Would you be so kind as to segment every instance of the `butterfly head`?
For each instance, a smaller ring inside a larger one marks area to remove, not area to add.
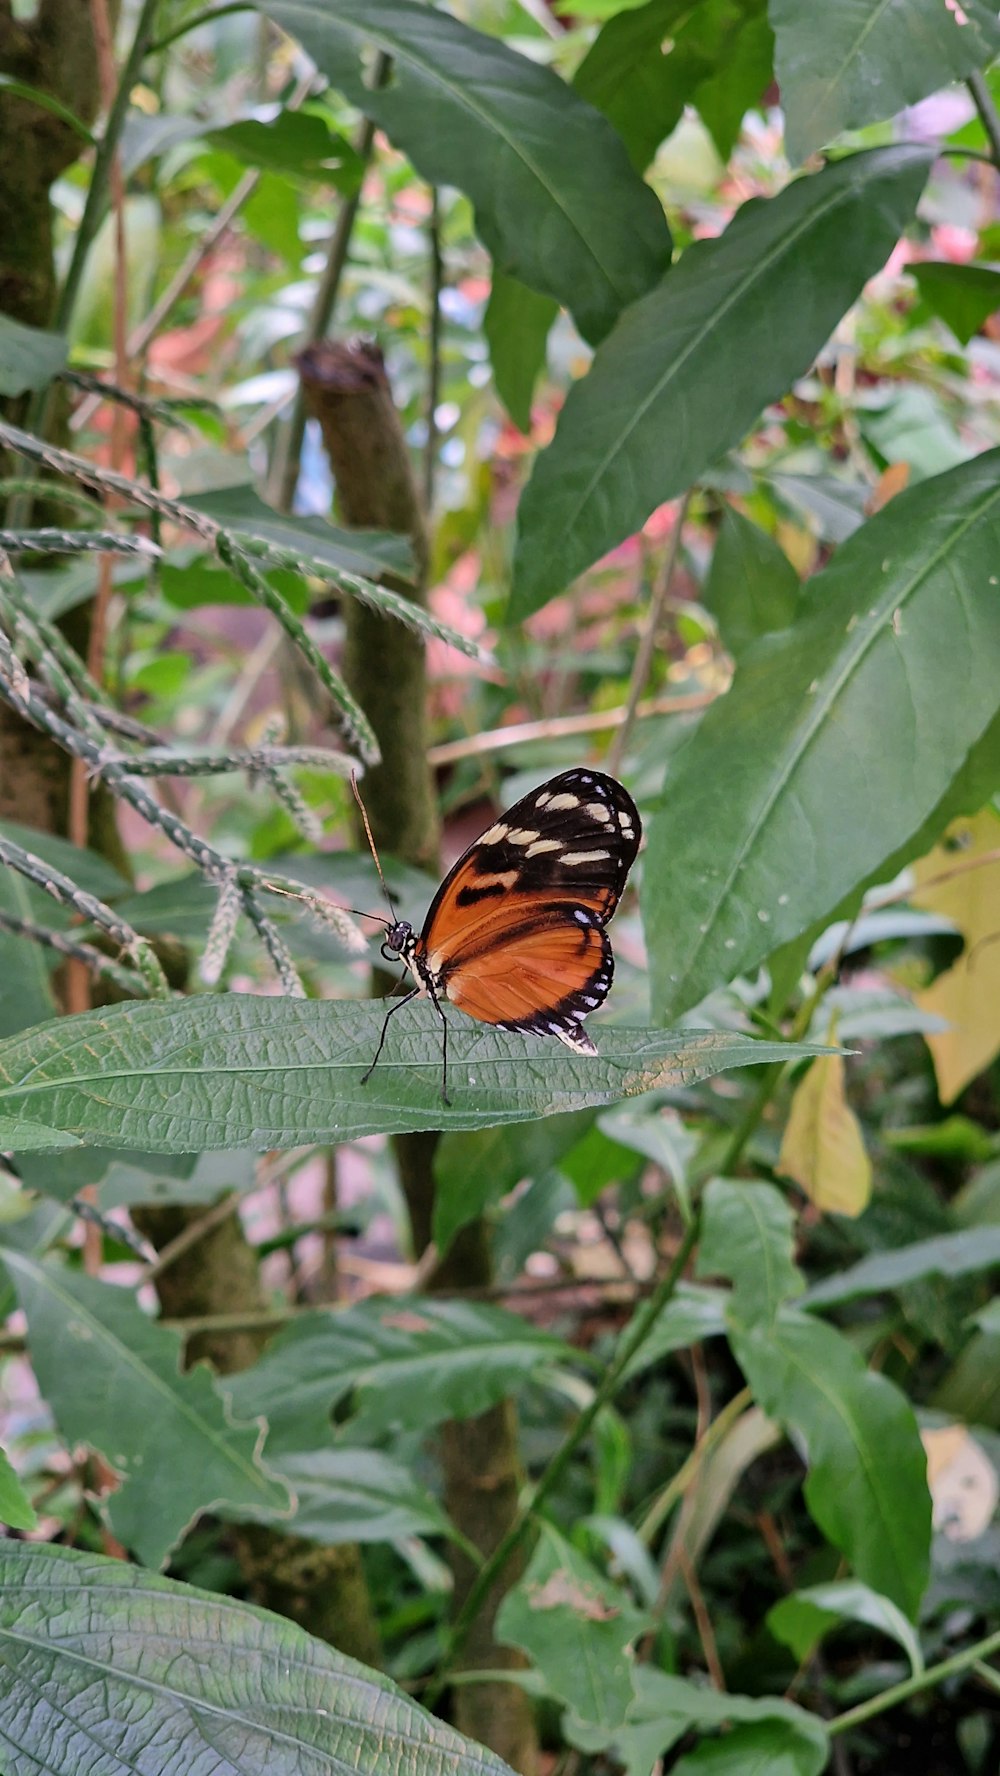
[[[381,954],[388,961],[402,959],[407,962],[416,950],[416,940],[412,925],[407,921],[398,921],[387,929],[386,937],[381,945]]]

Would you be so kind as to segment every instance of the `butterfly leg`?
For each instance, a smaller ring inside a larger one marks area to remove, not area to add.
[[[451,1103],[447,1090],[447,1044],[448,1026],[447,1019],[439,1000],[432,986],[428,982],[428,991],[442,1023],[442,1087],[441,1094],[444,1105],[450,1107]]]
[[[380,1057],[383,1048],[390,1019],[395,1013],[418,995],[420,988],[415,987],[403,997],[397,1000],[390,1008],[384,1020],[380,1040],[371,1064],[362,1077],[361,1084],[366,1084],[371,1076]]]

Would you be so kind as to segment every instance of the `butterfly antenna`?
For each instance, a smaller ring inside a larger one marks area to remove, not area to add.
[[[360,810],[369,845],[376,867],[384,894],[393,916],[394,921],[398,922],[398,914],[383,873],[377,850],[375,845],[367,812],[358,787],[356,774],[351,772],[351,785],[353,794]]]

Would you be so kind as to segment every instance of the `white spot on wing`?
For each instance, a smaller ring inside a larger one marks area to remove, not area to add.
[[[560,861],[563,865],[571,867],[588,864],[593,861],[602,861],[610,859],[611,853],[603,848],[578,852],[563,852]]]
[[[592,818],[603,823],[609,822],[611,818],[610,810],[601,802],[587,803],[584,811]]]
[[[540,837],[538,830],[523,828],[521,829],[510,829],[507,835],[509,842],[520,847],[533,845]]]
[[[485,833],[478,842],[485,845],[492,845],[502,843],[506,838],[509,830],[505,823],[499,821]]]
[[[526,857],[529,858],[561,849],[561,841],[549,839],[545,840],[536,837],[535,841],[529,845],[526,851]]]
[[[573,809],[579,806],[580,798],[575,795],[563,793],[551,797],[549,804],[550,811],[565,811]]]

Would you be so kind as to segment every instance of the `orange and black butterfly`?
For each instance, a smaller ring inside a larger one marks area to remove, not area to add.
[[[387,1014],[378,1047],[363,1081],[369,1079],[383,1049],[389,1019],[416,996],[429,995],[441,1017],[443,1029],[442,1097],[447,1104],[447,1024],[441,1002],[445,998],[469,1016],[505,1030],[554,1036],[579,1055],[597,1053],[582,1021],[605,1000],[613,976],[613,955],[605,927],[616,908],[641,841],[641,821],[631,797],[615,779],[597,771],[579,768],[560,773],[520,800],[475,841],[447,874],[432,902],[419,935],[393,911],[380,951],[386,960],[401,960],[417,983]]]

